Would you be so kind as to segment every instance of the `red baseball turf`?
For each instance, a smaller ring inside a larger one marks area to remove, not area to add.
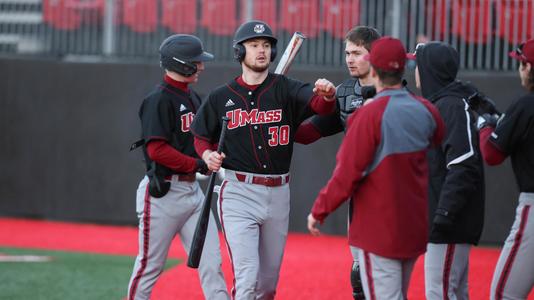
[[[307,234],[291,233],[288,240],[278,288],[277,299],[351,299],[349,276],[351,257],[345,237],[333,236],[313,237]],[[106,254],[137,255],[137,227],[95,225],[8,218],[0,218],[0,246],[83,252]],[[203,299],[198,277],[195,270],[187,268],[183,263],[163,273],[152,294],[154,299]],[[489,288],[493,270],[499,255],[499,249],[495,248],[474,247],[471,253],[469,283],[471,299],[488,299]],[[410,300],[424,299],[423,261],[421,257],[417,262],[412,278],[409,293]],[[169,255],[174,258],[179,258],[185,261],[187,257],[179,241],[175,239]],[[223,244],[223,268],[229,288],[232,275],[226,248]],[[529,300],[534,300],[534,292],[530,292]]]

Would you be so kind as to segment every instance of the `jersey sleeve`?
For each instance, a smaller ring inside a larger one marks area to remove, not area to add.
[[[506,154],[509,154],[515,151],[517,145],[521,142],[522,137],[524,137],[529,127],[529,122],[534,121],[534,120],[529,120],[528,115],[523,112],[528,111],[525,106],[526,106],[529,99],[523,97],[509,107],[498,123],[494,131],[490,137],[490,141],[500,150]]]
[[[310,102],[314,95],[313,88],[310,83],[306,83],[296,80],[284,76],[286,85],[287,93],[289,97],[291,109],[299,122],[299,124],[306,119],[314,114],[310,106]]]
[[[334,113],[327,115],[315,115],[309,120],[314,126],[318,130],[322,137],[330,136],[338,133],[343,131],[344,129],[339,112],[338,108]]]
[[[146,144],[147,143],[152,140],[164,140],[169,141],[171,137],[174,119],[172,105],[173,104],[163,98],[153,95],[145,99],[140,109],[139,114],[142,125],[142,134]]]
[[[193,120],[191,127],[191,131],[195,137],[208,142],[212,144],[217,143],[217,139],[221,130],[220,117],[217,111],[216,102],[215,104],[216,98],[210,94],[207,99],[203,102]]]

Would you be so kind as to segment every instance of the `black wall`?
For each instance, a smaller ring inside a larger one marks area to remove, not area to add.
[[[0,58],[0,215],[32,217],[61,220],[123,224],[136,224],[135,205],[135,190],[144,173],[140,151],[128,152],[129,145],[138,138],[140,129],[137,110],[142,98],[161,80],[162,72],[155,61],[151,64],[127,63],[73,63],[48,60],[29,60]],[[292,165],[292,204],[291,231],[306,231],[306,217],[319,190],[327,181],[335,164],[335,156],[342,137],[341,133],[308,146],[296,145]],[[508,161],[503,166],[487,168],[487,192],[486,225],[482,239],[484,243],[498,243],[504,240],[513,220],[518,191]],[[504,109],[522,92],[517,74],[487,73],[464,73],[460,77],[471,81],[495,100],[500,108]],[[200,83],[193,87],[202,94],[238,75],[238,64],[225,64],[209,63]],[[311,83],[319,77],[326,77],[338,85],[346,75],[345,69],[294,68],[289,75]],[[323,228],[326,233],[345,234],[347,221],[345,207],[328,218]],[[407,79],[412,83],[413,75],[407,74]],[[356,156],[359,149],[353,149]]]

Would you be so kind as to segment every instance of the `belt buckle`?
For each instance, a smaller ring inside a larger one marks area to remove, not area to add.
[[[265,176],[265,181],[266,185],[270,186],[274,186],[276,183],[276,179],[275,177],[267,176],[266,178]]]

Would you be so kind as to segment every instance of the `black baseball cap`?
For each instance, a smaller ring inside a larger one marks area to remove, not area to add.
[[[189,62],[197,62],[210,61],[214,59],[214,55],[205,51],[204,52],[202,41],[197,37],[192,35],[184,34],[175,34],[165,39],[162,43],[160,47],[159,51],[162,56],[175,57],[183,60]]]

